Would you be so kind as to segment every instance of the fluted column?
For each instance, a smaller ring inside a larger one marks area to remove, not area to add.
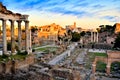
[[[10,20],[11,24],[11,53],[14,54],[15,52],[15,44],[14,31],[14,20]]]
[[[26,20],[25,23],[25,49],[29,54],[29,30],[28,32],[29,26],[29,21]]]
[[[3,54],[7,54],[7,45],[6,32],[6,20],[2,19],[2,24],[3,34],[2,38],[3,36]]]
[[[21,43],[21,37],[22,33],[21,28],[21,22],[23,21],[20,20],[16,22],[18,22],[18,49],[20,52],[22,48]]]

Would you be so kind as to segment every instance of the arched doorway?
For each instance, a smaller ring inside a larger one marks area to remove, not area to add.
[[[97,61],[96,64],[96,71],[105,73],[106,71],[106,66],[107,64],[105,62],[101,61]]]

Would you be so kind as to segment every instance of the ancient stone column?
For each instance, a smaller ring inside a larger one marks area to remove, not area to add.
[[[19,20],[17,21],[18,23],[18,50],[21,51],[22,50],[21,43],[21,38],[22,34],[21,27],[21,22],[23,21]]]
[[[91,30],[91,42],[93,42],[93,32]]]
[[[94,32],[94,42],[96,42],[96,32]]]
[[[96,64],[92,64],[92,73],[94,74],[96,70]]]
[[[107,65],[107,70],[106,72],[109,76],[110,72],[110,65]]]
[[[2,23],[3,35],[3,54],[7,54],[7,45],[6,32],[6,20],[4,19],[2,19]]]
[[[98,31],[97,34],[97,40],[96,40],[98,43]]]
[[[29,44],[30,52],[32,52],[32,48],[31,45],[32,47],[32,43],[31,40],[32,42],[31,35],[31,28],[29,31]]]
[[[29,21],[26,20],[25,23],[25,49],[29,54],[29,30],[28,32],[29,26]]]
[[[14,20],[10,20],[11,24],[11,53],[14,54],[15,54],[15,45],[14,32]]]

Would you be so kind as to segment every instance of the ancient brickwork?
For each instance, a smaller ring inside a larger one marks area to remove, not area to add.
[[[18,69],[24,68],[29,66],[29,65],[34,63],[34,56],[29,56],[27,57],[23,60],[17,60],[13,61],[11,60],[7,62],[4,62],[0,64],[0,73],[10,73],[14,72]]]

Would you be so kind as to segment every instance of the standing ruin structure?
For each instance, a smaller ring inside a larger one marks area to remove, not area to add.
[[[2,50],[3,54],[8,54],[7,47],[6,31],[6,21],[10,21],[11,33],[11,54],[14,54],[15,52],[15,42],[14,29],[15,25],[14,27],[15,20],[17,22],[18,26],[17,25],[18,29],[18,50],[21,51],[22,49],[21,40],[22,42],[21,33],[22,35],[21,24],[22,20],[25,24],[25,52],[26,50],[29,54],[30,52],[31,46],[29,42],[30,42],[29,31],[29,20],[28,19],[29,15],[23,15],[19,13],[13,13],[12,11],[8,10],[7,9],[1,2],[0,4],[0,19],[2,22],[2,26],[1,24],[2,28],[2,42],[3,44],[2,45],[3,49]]]

